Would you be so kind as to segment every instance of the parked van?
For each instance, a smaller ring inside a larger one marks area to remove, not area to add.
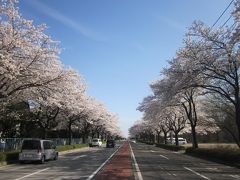
[[[91,142],[90,144],[89,142],[89,146],[92,147],[96,146],[101,147],[102,146],[102,142],[101,139],[95,138],[93,138]]]
[[[23,162],[28,161],[40,161],[38,162],[43,163],[47,160],[54,159],[52,160],[57,160],[58,158],[58,152],[56,151],[56,147],[53,142],[54,141],[48,140],[42,140],[36,139],[32,139],[30,140],[24,140],[22,144],[21,152],[19,155],[19,161],[23,163]]]
[[[181,145],[187,144],[187,140],[184,138],[179,137],[178,140],[178,144]],[[168,144],[172,144],[175,145],[176,144],[175,139],[176,138],[172,138],[172,140],[171,142],[171,138],[167,138],[167,142]]]

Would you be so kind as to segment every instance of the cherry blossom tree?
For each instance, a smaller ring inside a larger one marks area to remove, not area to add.
[[[31,20],[27,20],[22,17],[17,7],[17,1],[13,0],[0,0],[0,105],[2,110],[5,111],[7,106],[15,100],[19,102],[27,102],[32,105],[30,108],[31,112],[35,115],[33,119],[45,132],[43,137],[46,137],[47,131],[56,128],[67,128],[69,133],[69,143],[71,143],[72,134],[72,130],[84,126],[85,130],[84,137],[88,134],[90,128],[98,127],[98,133],[102,133],[107,130],[111,135],[119,135],[120,131],[117,125],[117,120],[116,116],[109,112],[104,105],[89,97],[86,93],[86,84],[80,74],[74,70],[63,65],[59,58],[60,49],[59,42],[51,40],[51,37],[45,34],[46,24],[35,26]]]
[[[169,130],[171,130],[174,134],[176,146],[180,145],[179,144],[178,139],[178,134],[184,129],[186,125],[186,121],[187,119],[185,115],[183,110],[180,107],[182,106],[175,106],[177,107],[166,108],[166,110],[169,109],[169,112],[168,110],[166,118],[167,122],[166,125],[168,126]]]
[[[14,0],[1,0],[0,7],[0,81],[0,100],[2,101],[12,97],[22,95],[24,90],[32,88],[36,88],[40,89],[41,87],[46,85],[61,78],[62,72],[62,66],[58,55],[60,51],[58,47],[58,42],[52,40],[49,36],[44,33],[46,26],[44,25],[34,26],[32,21],[24,19],[20,14]]]
[[[185,41],[185,48],[180,49],[177,55],[179,59],[186,61],[186,67],[191,69],[191,73],[187,79],[189,80],[186,86],[191,87],[199,87],[205,90],[205,93],[211,93],[218,94],[221,98],[230,103],[234,106],[235,110],[235,121],[238,133],[234,138],[240,148],[240,102],[239,69],[240,65],[239,50],[239,19],[236,15],[236,21],[234,25],[230,27],[225,27],[214,30],[212,28],[208,27],[201,22],[194,22],[187,35],[188,35]],[[237,7],[238,11],[240,9]]]
[[[182,106],[184,111],[185,111],[187,119],[191,126],[192,142],[193,147],[196,148],[198,147],[197,139],[196,134],[196,128],[198,119],[197,116],[196,103],[196,99],[195,95],[197,90],[196,88],[188,88],[190,89],[183,88],[185,84],[185,79],[178,75],[179,71],[183,71],[184,66],[177,61],[177,59],[172,60],[174,61],[170,61],[170,68],[164,70],[163,73],[165,76],[164,78],[158,81],[156,81],[150,85],[156,97],[160,97],[162,100],[163,104],[166,104],[165,107],[171,107]]]

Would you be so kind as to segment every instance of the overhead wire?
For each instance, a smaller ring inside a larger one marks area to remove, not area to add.
[[[213,24],[210,28],[209,32],[212,31],[213,28],[219,21],[230,7],[233,3],[234,1],[235,0],[231,0],[227,7],[226,7],[220,15]],[[227,24],[227,22],[233,17],[232,13],[227,20],[219,27],[222,28]],[[230,26],[231,31],[233,31],[236,24],[236,23],[235,21],[231,27]],[[204,38],[202,36],[202,40],[201,38],[200,42],[203,41]],[[223,34],[222,36],[224,36]]]
[[[232,4],[234,1],[235,0],[231,0],[231,2],[229,4],[224,10],[221,14],[213,24],[210,29],[211,29],[215,26],[225,13]]]

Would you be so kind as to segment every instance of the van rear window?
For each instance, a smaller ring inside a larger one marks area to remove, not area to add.
[[[33,149],[41,149],[40,141],[38,140],[24,140],[23,142],[22,149],[27,149],[25,150],[30,149],[30,150]]]

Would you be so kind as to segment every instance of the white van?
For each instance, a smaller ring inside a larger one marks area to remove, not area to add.
[[[49,159],[57,160],[58,158],[58,152],[56,151],[56,147],[53,142],[54,141],[46,140],[30,139],[32,140],[24,140],[22,144],[21,152],[19,155],[19,159],[20,163],[22,163],[26,161],[39,161],[40,163],[44,163],[46,159],[47,160],[51,160]]]
[[[91,147],[97,146],[100,147],[102,146],[102,142],[101,139],[95,138],[94,137],[89,145]]]
[[[178,144],[181,145],[187,144],[187,140],[184,138],[179,137],[178,140]],[[167,138],[167,144],[171,144],[175,145],[176,144],[175,141],[175,137],[174,139],[173,137],[171,142],[171,138]]]

